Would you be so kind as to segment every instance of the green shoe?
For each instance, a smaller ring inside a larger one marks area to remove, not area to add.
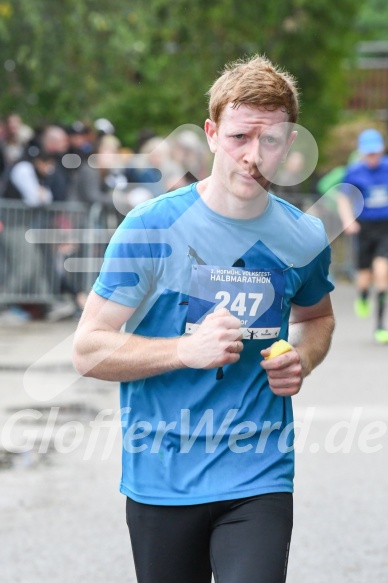
[[[381,329],[377,329],[375,332],[375,339],[376,343],[381,344],[388,344],[388,330]]]
[[[363,319],[367,318],[370,316],[371,312],[371,307],[370,302],[366,299],[361,298],[357,298],[354,303],[354,311],[358,318]]]

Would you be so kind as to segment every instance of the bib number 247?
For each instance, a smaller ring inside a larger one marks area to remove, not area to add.
[[[215,311],[222,308],[226,308],[235,313],[240,317],[245,316],[248,309],[249,311],[247,315],[250,317],[255,317],[257,313],[260,304],[263,298],[263,293],[250,293],[240,292],[235,297],[231,297],[230,293],[226,291],[220,291],[215,294],[215,299],[220,301],[213,310]]]

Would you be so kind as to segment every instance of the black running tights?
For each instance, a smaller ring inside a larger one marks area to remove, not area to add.
[[[215,583],[285,583],[293,517],[293,502],[291,493],[272,493],[247,498],[186,506],[159,506],[138,503],[127,497],[127,516],[138,583],[210,583],[213,574]]]

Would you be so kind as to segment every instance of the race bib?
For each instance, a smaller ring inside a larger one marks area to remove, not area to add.
[[[284,293],[284,275],[281,269],[257,269],[230,267],[226,268],[216,266],[198,265],[193,265],[192,270],[191,287],[186,325],[186,333],[194,333],[207,315],[222,308],[227,308],[232,314],[240,319],[244,339],[259,340],[277,338],[281,329],[282,317],[282,305]]]
[[[369,188],[368,195],[365,199],[365,207],[370,208],[380,208],[388,206],[388,189],[386,185],[377,185]]]

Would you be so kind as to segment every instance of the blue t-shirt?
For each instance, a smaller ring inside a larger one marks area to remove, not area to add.
[[[371,168],[366,165],[364,161],[358,162],[349,167],[343,180],[343,184],[340,190],[353,199],[351,185],[357,187],[363,196],[364,206],[358,217],[358,221],[373,221],[388,220],[388,157],[384,156],[381,160],[380,164],[375,168]]]
[[[216,307],[225,306],[241,319],[244,330],[244,349],[238,362],[224,367],[224,378],[216,381],[216,370],[186,368],[137,381],[120,383],[123,432],[123,466],[121,492],[139,502],[162,505],[184,505],[239,498],[263,493],[292,491],[294,472],[292,399],[275,396],[268,386],[267,374],[260,366],[260,350],[272,344],[276,338],[287,338],[291,302],[303,306],[313,305],[334,288],[328,279],[330,250],[322,224],[318,219],[306,215],[284,201],[270,194],[268,206],[261,216],[246,220],[236,220],[216,214],[204,204],[194,184],[140,205],[125,218],[108,247],[101,273],[94,286],[95,293],[121,304],[138,308],[127,324],[126,331],[149,337],[175,337],[191,331]]]

